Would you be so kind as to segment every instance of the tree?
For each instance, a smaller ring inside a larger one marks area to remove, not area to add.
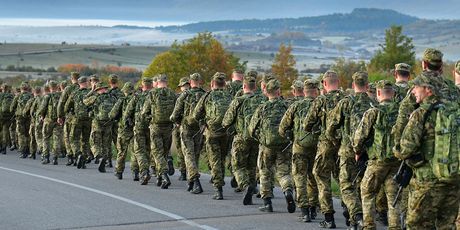
[[[412,43],[412,39],[402,34],[402,26],[393,26],[385,31],[385,44],[380,44],[381,50],[378,50],[374,57],[371,60],[369,66],[369,72],[378,72],[387,71],[393,68],[395,64],[403,62],[408,64],[412,66],[415,64],[415,57],[414,46]]]
[[[277,54],[275,56],[274,62],[271,67],[272,67],[272,71],[275,75],[279,77],[281,84],[282,89],[285,90],[289,89],[292,83],[292,81],[296,79],[299,71],[295,69],[296,61],[293,55],[291,54],[292,50],[292,46],[290,45],[287,46],[282,43]]]
[[[337,59],[335,64],[331,66],[331,69],[337,72],[338,76],[339,76],[340,86],[345,89],[351,87],[352,79],[352,75],[356,72],[361,71],[365,71],[366,67],[365,63],[364,61],[360,61],[356,62],[352,60],[343,58],[338,58],[340,59]]]
[[[193,38],[180,44],[175,42],[168,51],[161,53],[154,57],[151,63],[144,72],[143,76],[148,77],[152,77],[157,74],[164,73],[169,76],[169,84],[172,88],[177,85],[181,77],[187,76],[195,72],[200,73],[207,83],[208,83],[215,72],[223,72],[230,76],[232,71],[239,63],[239,58],[230,53],[225,50],[220,42],[213,37],[211,33],[208,32],[204,33],[200,33]]]

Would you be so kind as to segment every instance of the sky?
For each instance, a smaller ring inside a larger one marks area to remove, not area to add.
[[[180,24],[192,22],[235,19],[246,19],[259,18],[257,19],[314,16],[336,13],[349,13],[355,8],[371,8],[392,9],[408,15],[429,19],[460,19],[460,0],[324,0],[289,0],[285,1],[275,0],[234,0],[230,1],[220,0],[0,0],[0,25],[33,25],[38,26],[59,24],[57,25],[111,25],[117,23],[132,25],[149,26]]]

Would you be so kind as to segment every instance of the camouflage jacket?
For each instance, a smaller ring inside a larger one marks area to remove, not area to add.
[[[367,111],[375,101],[370,98],[366,92],[362,93],[357,93],[354,95],[349,95],[344,97],[330,113],[327,119],[327,125],[325,133],[327,139],[334,141],[341,139],[341,145],[351,145],[353,140],[353,134],[358,126],[365,111]]]
[[[286,100],[285,100],[288,105],[290,105],[297,101],[304,99],[304,97],[302,96],[297,96],[293,97],[286,98]]]
[[[408,83],[395,83],[395,95],[394,99],[396,102],[400,102],[405,98],[409,91],[409,87],[410,88]]]
[[[18,94],[16,97],[15,96],[12,103],[10,107],[10,112],[14,113],[16,117],[16,119],[20,118],[24,119],[28,119],[30,118],[30,114],[24,114],[24,108],[25,108],[28,101],[33,98],[33,95],[32,94],[28,92]]]
[[[62,118],[65,117],[66,113],[64,112],[66,103],[67,101],[70,97],[75,91],[79,90],[79,85],[77,84],[71,84],[67,86],[62,93],[58,103],[57,110],[57,114],[58,118]]]
[[[43,98],[43,96],[35,96],[30,99],[29,99],[24,108],[22,113],[23,113],[24,116],[28,116],[31,118],[31,122],[37,122],[39,119],[38,109],[40,105]]]
[[[89,92],[90,90],[85,88],[83,89],[79,89],[74,91],[69,97],[65,104],[63,114],[71,113],[71,114],[75,115],[76,118],[80,120],[90,120],[89,112],[90,112],[88,107],[83,103],[83,100]],[[62,100],[59,101],[62,102]],[[58,112],[59,114],[59,109]]]
[[[131,94],[126,96],[119,98],[112,109],[109,114],[110,119],[114,121],[118,121],[119,127],[118,125],[118,130],[121,131],[132,131],[134,124],[134,118],[133,114],[129,114],[132,115],[128,117],[128,113],[125,113],[126,110],[130,101],[131,101],[134,96],[135,95]]]
[[[169,88],[165,87],[163,88],[157,88],[151,91],[148,95],[145,102],[142,111],[142,115],[150,118],[151,124],[164,125],[169,126],[173,123],[169,119],[174,109],[177,97],[175,92]]]
[[[242,85],[243,85],[242,81],[233,81],[228,84],[227,83],[226,89],[230,95],[234,98],[235,98],[238,92],[242,89]]]
[[[37,113],[42,117],[46,119],[49,119],[55,122],[57,119],[57,106],[59,102],[61,94],[60,92],[54,92],[56,93],[51,93],[45,96],[42,100]]]
[[[307,132],[311,132],[315,131],[314,129],[319,123],[321,131],[320,138],[326,138],[327,118],[328,116],[332,116],[331,112],[335,107],[338,103],[344,96],[343,92],[339,90],[335,90],[323,95],[319,96],[314,100],[306,117],[303,123],[304,128]]]
[[[318,126],[314,128],[315,132],[308,133],[304,130],[303,125],[304,120],[315,98],[310,97],[306,97],[301,100],[297,101],[290,105],[283,117],[280,123],[279,127],[279,131],[280,135],[286,138],[290,138],[289,136],[289,132],[292,132],[295,144],[296,143],[303,146],[305,145],[300,142],[316,142],[314,143],[305,143],[311,145],[316,145],[317,139],[319,135],[320,131]],[[307,139],[307,135],[312,135],[312,138]]]
[[[223,89],[216,89],[206,93],[203,97],[201,97],[196,106],[191,116],[196,122],[203,120],[206,125],[206,131],[211,135],[222,135],[226,133],[226,130],[222,126],[222,120],[232,100],[232,96],[228,92]]]
[[[133,126],[135,130],[140,130],[147,129],[149,125],[150,120],[146,117],[141,114],[144,104],[150,92],[150,90],[148,91],[144,91],[140,93],[134,95],[129,102],[126,108],[123,112],[123,117],[129,118],[134,117],[134,126]]]
[[[241,135],[245,138],[249,138],[248,130],[247,128],[249,125],[252,117],[254,113],[258,106],[262,104],[266,101],[266,97],[265,97],[260,94],[252,93],[254,94],[245,94],[236,98],[232,100],[226,113],[222,121],[222,128],[227,129],[234,124],[235,129],[237,134]]]
[[[115,88],[110,88],[108,91],[109,95],[110,94],[118,100],[119,98],[124,97],[124,95],[122,91],[117,87]]]
[[[206,92],[206,91],[201,88],[192,88],[183,92],[179,97],[176,102],[175,107],[171,116],[170,119],[173,123],[180,124],[184,128],[195,130],[199,129],[198,124],[190,117],[196,105],[200,99]]]
[[[1,109],[0,110],[0,119],[11,119],[13,114],[10,110],[10,106],[12,103],[14,99],[14,98],[13,94],[9,93],[1,93],[0,100]]]
[[[111,122],[109,115],[110,112],[117,100],[113,95],[108,92],[103,93],[99,94],[93,91],[91,91],[84,97],[83,102],[83,104],[87,106],[92,108],[92,116],[94,122],[98,122],[101,121],[105,123],[105,124],[109,124],[109,122]]]

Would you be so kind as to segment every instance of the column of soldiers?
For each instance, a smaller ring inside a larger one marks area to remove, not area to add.
[[[59,156],[67,156],[67,165],[82,169],[95,158],[100,173],[112,166],[112,143],[116,148],[115,177],[122,180],[128,152],[132,152],[130,157],[133,180],[145,186],[153,176],[157,178],[156,185],[166,190],[172,184],[169,176],[173,175],[171,147],[174,141],[180,181],[187,181],[187,191],[193,194],[203,193],[199,168],[200,154],[205,150],[215,192],[212,199],[224,200],[223,188],[226,168],[233,175],[232,186],[242,193],[243,205],[252,205],[258,184],[263,204],[258,210],[273,213],[273,189],[277,182],[282,189],[288,212],[293,213],[299,206],[301,221],[310,222],[317,218],[318,207],[325,219],[319,223],[321,228],[336,228],[331,181],[335,180],[339,184],[346,225],[351,229],[376,229],[377,218],[391,229],[454,229],[459,210],[460,163],[460,61],[456,63],[454,71],[455,84],[442,76],[442,52],[428,48],[423,54],[421,75],[410,81],[411,67],[404,63],[396,63],[394,71],[395,83],[385,80],[370,85],[367,72],[355,72],[352,77],[352,92],[340,90],[339,74],[331,70],[323,74],[320,80],[293,81],[292,91],[293,97],[285,100],[281,95],[280,83],[273,74],[264,74],[258,88],[256,71],[234,71],[231,83],[226,83],[226,74],[218,72],[211,77],[210,90],[205,91],[202,75],[195,73],[181,79],[178,86],[180,93],[168,88],[168,77],[164,74],[141,80],[141,91],[136,91],[133,83],[125,83],[122,89],[118,88],[118,76],[110,75],[108,85],[94,76],[89,79],[76,73],[70,75],[70,84],[49,81],[44,88],[31,89],[27,82],[22,83],[17,93],[7,84],[2,84],[0,98],[0,152],[6,155],[6,148],[18,149],[21,158],[41,156],[43,164],[58,164]],[[414,171],[408,188],[398,185],[394,179],[404,169]]]

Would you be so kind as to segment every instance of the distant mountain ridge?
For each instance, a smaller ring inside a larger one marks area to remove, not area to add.
[[[331,33],[349,33],[367,31],[381,30],[387,28],[392,25],[405,25],[413,23],[420,20],[419,18],[403,14],[393,10],[369,8],[356,8],[350,13],[337,13],[321,16],[293,18],[263,19],[227,20],[203,22],[194,23],[178,26],[161,26],[155,28],[165,32],[191,32],[193,33],[207,31],[254,32],[269,33],[283,31],[299,31],[309,33],[320,33],[324,32]]]

